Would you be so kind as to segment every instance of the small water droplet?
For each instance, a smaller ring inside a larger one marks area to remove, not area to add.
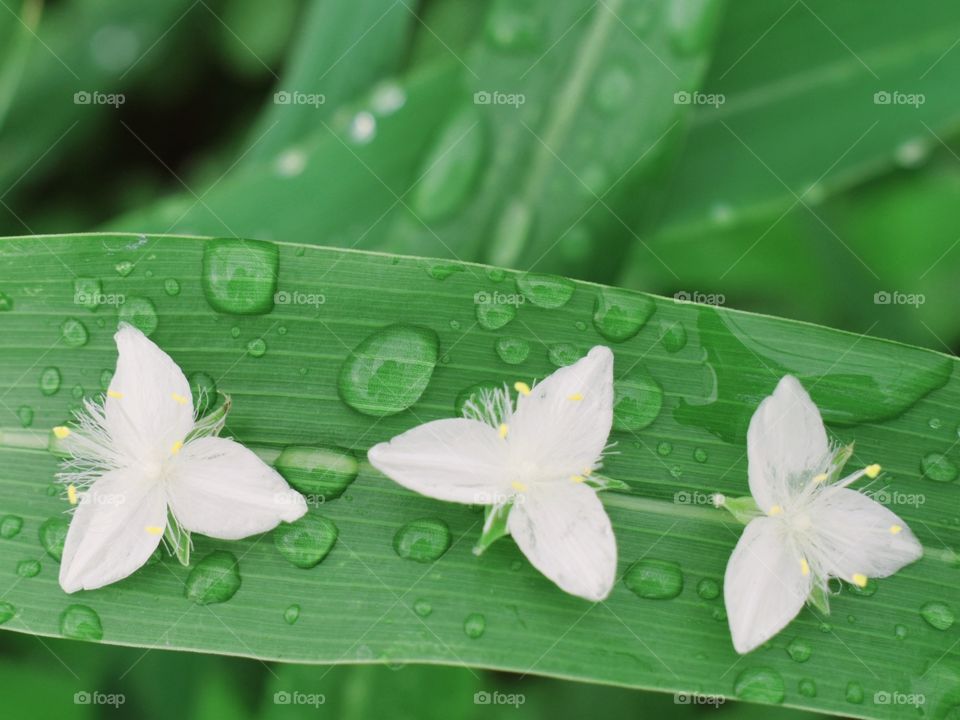
[[[346,489],[357,477],[359,470],[359,464],[355,456],[345,450],[331,447],[309,446],[288,446],[280,454],[274,463],[275,468],[293,488],[305,496],[310,504],[320,504],[340,497]]]
[[[61,559],[69,525],[69,521],[65,518],[60,516],[54,516],[45,521],[38,529],[38,535],[42,546],[49,555],[59,562]]]
[[[535,306],[547,309],[555,309],[564,306],[571,298],[575,289],[575,284],[570,280],[557,276],[527,272],[516,277],[517,289],[529,303]]]
[[[829,623],[821,622],[818,627],[821,632],[825,634],[832,632],[832,627]]]
[[[4,515],[0,521],[0,538],[7,539],[11,539],[17,536],[22,531],[23,521],[21,517],[14,515]]]
[[[156,329],[158,325],[158,317],[155,306],[151,300],[143,297],[128,297],[118,310],[118,319],[123,322],[127,322],[142,331],[145,335],[150,336]]]
[[[896,624],[894,627],[894,633],[896,638],[900,640],[904,640],[908,635],[908,630],[906,626],[902,624]]]
[[[802,696],[812,698],[817,696],[817,689],[815,681],[806,677],[798,682],[798,690]]]
[[[755,667],[743,670],[734,681],[734,694],[741,700],[771,704],[778,704],[784,701],[785,691],[783,677],[774,669],[763,667]]]
[[[87,277],[82,277],[74,279],[74,303],[92,311],[97,309],[100,302],[105,299],[102,288],[102,284],[99,279]]]
[[[241,578],[237,558],[230,552],[217,550],[210,553],[200,560],[187,577],[184,593],[187,598],[198,604],[222,603],[230,600],[241,586]]]
[[[497,340],[495,344],[495,349],[497,354],[502,361],[510,365],[517,365],[523,363],[528,357],[530,350],[530,345],[528,341],[522,338],[508,337],[502,337]]]
[[[874,578],[868,578],[866,584],[862,587],[856,585],[851,583],[847,587],[852,594],[859,596],[868,597],[873,595],[876,593],[879,586],[877,580]]]
[[[437,264],[426,267],[426,272],[431,278],[442,281],[454,274],[464,270],[464,266],[453,264]]]
[[[13,299],[7,294],[3,292],[0,292],[0,312],[5,312],[13,310]]]
[[[300,605],[296,604],[292,604],[284,610],[283,617],[284,621],[289,625],[294,625],[300,617],[301,609]]]
[[[664,348],[667,352],[674,353],[678,352],[686,346],[687,342],[687,335],[686,330],[683,324],[677,321],[663,321],[660,326],[661,336],[661,342]]]
[[[953,482],[957,477],[958,473],[958,469],[956,465],[946,454],[936,452],[928,454],[921,459],[921,469],[923,476],[936,482]]]
[[[673,447],[671,443],[666,441],[660,441],[657,446],[657,451],[658,455],[665,457],[672,453]]]
[[[11,603],[4,601],[0,601],[0,625],[6,623],[16,615],[16,609]]]
[[[484,616],[479,613],[472,613],[467,615],[464,621],[463,628],[466,635],[472,639],[478,639],[484,634],[486,627],[486,621]]]
[[[168,278],[164,280],[164,289],[168,296],[177,296],[180,294],[181,288],[179,281],[174,278]]]
[[[702,448],[695,448],[693,455],[695,460],[700,463],[705,463],[708,459],[708,455],[707,451]]]
[[[725,608],[718,606],[719,607],[714,607],[711,614],[712,614],[713,619],[719,622],[727,621],[727,614]]]
[[[601,288],[596,299],[593,318],[596,329],[605,338],[614,342],[623,342],[635,336],[655,311],[655,302],[650,298],[633,292],[611,288]]]
[[[296,567],[308,569],[316,566],[328,555],[336,542],[339,531],[332,521],[315,515],[307,515],[292,523],[283,523],[273,533],[274,544],[281,555]]]
[[[585,356],[586,352],[569,343],[556,343],[548,347],[548,357],[551,363],[556,367],[564,367],[572,364],[581,358]]]
[[[617,430],[634,432],[647,427],[659,416],[663,401],[663,392],[659,384],[642,368],[636,367],[625,377],[621,378],[615,382],[614,413],[613,427]]]
[[[364,414],[379,417],[395,414],[407,409],[419,399],[429,383],[438,359],[439,339],[434,331],[420,326],[396,324],[371,334],[356,347],[341,367],[338,379],[339,395],[347,405]]]
[[[27,559],[19,562],[16,567],[16,571],[19,576],[26,578],[32,578],[39,574],[41,570],[41,565],[39,561],[32,559]]]
[[[800,638],[794,638],[788,645],[786,649],[788,654],[794,662],[802,663],[807,662],[810,658],[812,654],[812,649],[810,644],[806,641]]]
[[[247,344],[247,351],[251,357],[258,358],[263,356],[267,350],[267,346],[265,342],[262,338],[257,338],[250,340]]]
[[[414,611],[419,617],[424,618],[429,616],[433,610],[431,603],[424,599],[417,599],[413,606]]]
[[[939,630],[946,630],[953,626],[955,619],[954,613],[944,602],[933,601],[925,604],[921,607],[920,612],[921,617],[932,627]]]
[[[502,282],[506,277],[506,273],[503,269],[499,268],[490,268],[487,272],[487,276],[489,280],[493,282],[498,283]]]
[[[845,695],[847,701],[853,704],[862,704],[864,700],[864,690],[861,684],[855,681],[852,681],[847,684]]]
[[[67,607],[60,615],[60,631],[63,636],[74,639],[93,641],[100,641],[103,636],[103,629],[99,615],[90,607],[79,604],[74,604]]]
[[[17,416],[22,427],[26,428],[31,426],[34,418],[34,410],[29,406],[24,405],[17,408]]]
[[[450,320],[449,325],[451,329],[457,331],[461,329],[461,324],[459,321],[455,320]]]
[[[697,585],[697,593],[702,599],[709,600],[717,598],[720,593],[720,586],[717,581],[709,578],[702,578]]]
[[[207,242],[204,247],[202,271],[202,285],[206,299],[213,309],[219,312],[241,315],[256,315],[268,313],[273,309],[279,268],[279,253],[276,244],[260,241],[224,239]]]
[[[43,394],[48,396],[54,394],[59,390],[61,383],[61,375],[59,370],[54,367],[47,367],[42,372],[40,378],[40,389]]]
[[[674,562],[651,559],[642,559],[633,565],[627,572],[624,578],[625,585],[639,597],[649,599],[670,599],[679,595],[683,587],[683,576],[680,566]]]
[[[393,545],[395,551],[402,558],[408,559],[423,563],[435,561],[449,548],[451,541],[451,535],[448,526],[441,519],[427,519],[415,520],[401,527],[394,536]]]
[[[477,322],[485,330],[497,330],[502,328],[514,319],[517,314],[516,302],[509,302],[515,298],[498,292],[480,292],[474,297]]]
[[[121,261],[115,265],[115,269],[118,274],[123,277],[128,277],[133,270],[135,266],[131,261]]]

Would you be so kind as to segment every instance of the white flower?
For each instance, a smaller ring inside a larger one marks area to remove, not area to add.
[[[611,524],[595,490],[613,485],[595,475],[612,426],[613,356],[609,348],[598,346],[573,365],[561,368],[532,388],[518,382],[515,386],[519,394],[515,409],[507,389],[483,393],[479,401],[466,403],[463,418],[431,421],[370,449],[369,458],[373,466],[406,488],[440,500],[489,506],[482,540],[475,553],[508,532],[533,565],[564,591],[594,601],[607,597],[613,585],[618,554]]]
[[[772,396],[765,398],[752,417],[747,437],[749,486],[756,507],[727,565],[724,582],[725,600],[734,647],[740,653],[750,652],[784,628],[808,601],[827,612],[828,580],[837,577],[862,588],[870,577],[886,577],[922,556],[922,547],[901,519],[879,503],[846,486],[863,477],[876,478],[881,467],[874,464],[841,479],[840,473],[853,448],[831,448],[817,407],[796,378],[784,376]],[[732,512],[740,501],[720,499]]]
[[[58,581],[65,592],[98,588],[126,577],[146,562],[165,535],[183,561],[190,544],[189,531],[223,539],[237,539],[270,530],[282,520],[291,522],[306,513],[306,501],[252,452],[230,439],[215,437],[225,418],[195,420],[189,383],[176,363],[137,329],[123,323],[115,336],[119,355],[116,370],[102,405],[86,400],[84,410],[77,413],[78,430],[56,427],[54,433],[70,456],[59,477],[68,484],[68,498],[77,506],[67,534]]]

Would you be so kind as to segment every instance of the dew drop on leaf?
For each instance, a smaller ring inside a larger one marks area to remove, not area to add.
[[[479,292],[474,298],[477,322],[485,330],[497,330],[502,328],[514,319],[517,314],[517,308],[515,302],[509,302],[511,298],[498,292]]]
[[[764,667],[756,667],[743,670],[736,678],[734,682],[734,694],[741,700],[771,704],[779,704],[784,700],[785,692],[783,677],[775,670]]]
[[[118,274],[122,277],[127,277],[133,270],[135,266],[131,261],[121,261],[115,265],[115,269]]]
[[[32,578],[39,574],[41,570],[41,565],[39,561],[32,559],[19,561],[16,567],[17,576],[18,575],[25,578]]]
[[[200,560],[187,577],[184,593],[187,598],[200,605],[225,602],[232,598],[242,583],[237,559],[232,553],[225,551],[213,551]]]
[[[571,298],[575,289],[575,284],[570,280],[557,276],[533,273],[528,272],[518,276],[516,280],[517,289],[529,303],[537,307],[548,309],[555,309],[564,306]]]
[[[156,329],[158,325],[158,317],[155,306],[150,299],[142,297],[128,297],[118,310],[118,321],[127,322],[142,331],[145,335],[150,336]]]
[[[265,342],[262,338],[256,338],[249,341],[247,345],[247,351],[251,357],[258,358],[263,356],[267,350],[267,346]]]
[[[67,607],[60,615],[60,631],[63,636],[74,639],[93,641],[99,641],[104,636],[100,617],[93,609],[85,605],[74,604]]]
[[[34,410],[29,406],[24,405],[17,408],[17,416],[22,427],[26,428],[31,426],[34,418]]]
[[[528,341],[522,338],[508,337],[498,338],[495,344],[495,349],[497,354],[502,361],[510,365],[517,365],[523,363],[527,358],[530,351],[530,345]]]
[[[179,296],[181,289],[179,281],[174,278],[168,278],[164,280],[164,290],[168,296]]]
[[[424,618],[429,616],[433,610],[431,603],[424,599],[419,599],[414,602],[413,607],[414,611],[419,617]]]
[[[478,639],[484,634],[486,627],[486,619],[481,613],[472,613],[466,616],[463,625],[464,631],[467,636],[472,639]]]
[[[862,704],[864,700],[864,690],[861,684],[855,681],[852,681],[847,684],[845,695],[847,701],[853,704]]]
[[[341,399],[349,406],[361,413],[376,417],[382,417],[398,413],[408,408],[418,400],[428,385],[437,362],[439,342],[435,331],[419,326],[396,324],[374,333],[361,342],[345,360],[338,377],[338,389]]]
[[[666,351],[670,353],[676,353],[683,349],[687,343],[687,334],[684,325],[678,321],[665,321],[661,323],[660,330],[661,343]]]
[[[693,455],[694,459],[699,463],[705,463],[708,459],[708,455],[707,451],[702,448],[695,448]]]
[[[673,562],[653,559],[642,559],[633,565],[627,572],[624,578],[625,585],[639,597],[647,599],[671,599],[680,594],[684,583],[682,570],[678,564]]]
[[[11,603],[4,601],[0,601],[0,625],[4,624],[14,617],[16,613],[16,609]]]
[[[211,307],[218,312],[241,315],[255,315],[268,313],[273,309],[279,268],[279,254],[277,246],[269,242],[231,239],[209,241],[204,247],[202,270],[202,284],[205,296]]]
[[[283,615],[284,621],[289,625],[295,624],[299,618],[301,610],[300,606],[297,604],[292,604],[285,609]]]
[[[902,640],[906,639],[908,635],[908,630],[906,626],[902,624],[896,624],[894,627],[894,634],[897,639]]]
[[[955,620],[955,616],[953,612],[944,602],[933,601],[925,604],[921,607],[920,612],[921,617],[932,627],[939,630],[946,630],[953,626]]]
[[[312,446],[288,446],[280,454],[274,463],[275,468],[294,489],[307,497],[309,504],[317,504],[329,501],[341,496],[346,489],[357,477],[359,470],[359,464],[355,456],[348,451],[339,448]]]
[[[952,482],[957,478],[958,472],[957,466],[946,454],[935,452],[924,456],[921,461],[921,469],[923,476],[936,482]]]
[[[817,689],[815,681],[808,678],[800,680],[798,684],[798,690],[802,696],[812,698],[817,696]]]
[[[438,519],[419,519],[406,524],[398,530],[393,539],[393,547],[399,557],[423,563],[435,561],[449,548],[451,541],[451,533],[446,523]]]
[[[548,360],[557,368],[568,366],[574,363],[586,354],[571,343],[556,343],[549,346],[548,351]]]
[[[60,325],[61,335],[64,346],[73,348],[85,346],[89,338],[89,334],[85,325],[80,321],[74,318],[68,318]]]
[[[800,663],[808,662],[812,654],[812,649],[810,643],[800,638],[794,638],[788,645],[786,649],[788,654],[793,661]]]
[[[69,521],[65,517],[59,516],[54,516],[42,523],[38,530],[38,534],[40,542],[45,551],[53,558],[59,562],[61,559],[69,525]]]
[[[710,578],[702,578],[697,585],[697,592],[700,598],[707,600],[711,600],[717,598],[720,593],[720,586],[718,582]]]
[[[296,567],[307,569],[315,567],[327,556],[337,540],[338,530],[333,522],[325,518],[312,515],[307,515],[292,523],[283,523],[274,530],[273,537],[275,546],[282,556]]]
[[[61,383],[61,375],[59,370],[54,367],[47,367],[41,372],[39,385],[41,392],[45,395],[49,396],[54,394],[59,390]]]
[[[663,457],[669,456],[672,453],[673,447],[671,443],[666,441],[661,441],[657,446],[657,454]]]
[[[649,426],[659,415],[663,401],[663,392],[656,380],[640,367],[634,367],[628,375],[616,381],[614,387],[613,426],[615,430],[630,431],[637,431]]]
[[[487,272],[487,276],[489,280],[493,282],[498,283],[502,282],[506,277],[506,272],[499,268],[490,268]]]
[[[601,288],[595,302],[593,320],[597,331],[605,338],[613,342],[623,342],[635,336],[655,311],[655,304],[653,300],[637,293],[611,288]]]
[[[426,267],[426,272],[431,278],[442,281],[454,274],[463,271],[463,266],[454,264],[437,264]]]
[[[17,536],[22,529],[23,521],[21,517],[14,515],[5,515],[0,520],[0,538],[5,539],[11,539]]]
[[[109,369],[106,369],[101,372],[100,377],[100,388],[105,391],[108,390],[114,374],[113,370]]]
[[[9,311],[13,309],[13,301],[11,297],[6,293],[0,292],[0,312],[4,312]]]

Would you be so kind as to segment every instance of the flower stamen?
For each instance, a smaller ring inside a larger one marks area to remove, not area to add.
[[[800,563],[801,571],[802,575],[807,576],[810,574],[810,569],[808,561],[804,558],[801,558]]]
[[[507,436],[509,428],[506,423],[501,423],[498,430],[499,437],[504,440]]]
[[[68,500],[71,505],[76,505],[78,502],[77,491],[75,485],[71,484],[67,486],[67,492]]]
[[[512,488],[519,492],[525,492],[528,490],[528,486],[521,482],[517,481],[513,481],[511,484]]]
[[[890,533],[894,535],[899,534],[902,530],[902,526],[895,524],[890,526],[889,531]]]
[[[773,516],[781,515],[783,512],[783,508],[779,505],[775,505],[770,508],[768,515]]]
[[[53,432],[56,438],[62,440],[69,436],[71,434],[71,430],[67,427],[63,426],[58,426],[53,428]]]
[[[571,401],[579,401],[583,400],[583,395],[580,393],[575,393],[571,395],[566,398]]]
[[[186,405],[189,399],[177,393],[172,393],[172,399],[177,403],[181,405]]]
[[[163,528],[156,526],[146,526],[145,529],[146,532],[151,535],[159,535],[163,533]]]
[[[177,454],[182,449],[183,445],[183,441],[177,441],[172,445],[171,452],[173,454]]]
[[[851,578],[854,585],[861,588],[865,587],[867,583],[868,578],[864,574],[858,573],[854,573]]]
[[[107,396],[111,398],[118,399],[123,399],[123,393],[117,391],[111,390],[107,390]]]

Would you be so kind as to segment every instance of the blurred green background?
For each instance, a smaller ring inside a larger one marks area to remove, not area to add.
[[[960,7],[936,0],[853,2],[818,0],[336,0],[47,0],[1,0],[0,22],[0,235],[19,235],[109,229],[252,237],[499,263],[813,322],[953,353],[960,345],[957,286],[960,251],[960,144],[956,143],[960,108]],[[795,710],[690,703],[688,698],[458,668],[358,666],[328,668],[269,665],[249,660],[87,645],[4,633],[0,638],[3,717],[288,717],[320,712],[337,717],[576,717],[595,714],[640,717],[800,717]],[[102,703],[122,693],[123,707]]]

